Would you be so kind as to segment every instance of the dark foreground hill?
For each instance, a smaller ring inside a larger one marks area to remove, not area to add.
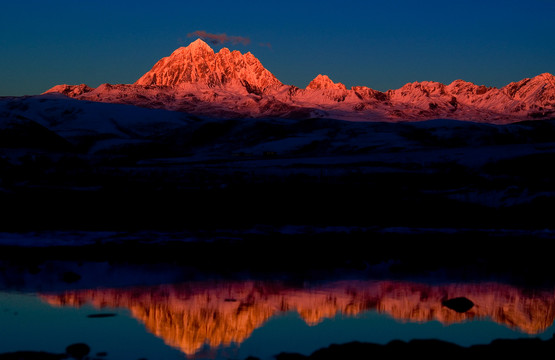
[[[448,120],[403,123],[357,122],[312,118],[298,120],[278,119],[210,119],[162,110],[143,109],[128,105],[89,103],[50,95],[25,98],[4,98],[0,103],[0,195],[5,229],[60,228],[177,228],[200,225],[305,224],[446,227],[526,228],[542,229],[551,227],[550,208],[555,196],[553,174],[549,166],[555,157],[555,124],[551,119],[496,125]]]

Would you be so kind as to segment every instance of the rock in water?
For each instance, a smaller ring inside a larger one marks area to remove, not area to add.
[[[66,349],[66,353],[71,357],[77,360],[83,359],[84,357],[90,353],[90,348],[87,344],[83,343],[76,343],[69,345]]]
[[[442,301],[442,305],[460,313],[464,313],[470,310],[474,305],[474,303],[470,300],[464,297],[459,297],[455,298],[449,299]]]

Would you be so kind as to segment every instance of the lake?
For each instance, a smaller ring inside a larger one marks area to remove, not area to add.
[[[214,359],[244,359],[250,356],[268,360],[280,352],[293,352],[307,355],[330,344],[357,341],[385,344],[393,340],[438,339],[466,346],[489,343],[496,339],[536,337],[546,340],[554,335],[555,288],[525,289],[513,285],[495,282],[460,282],[456,283],[434,282],[430,279],[426,282],[359,279],[350,278],[312,281],[294,281],[270,279],[217,279],[130,286],[89,288],[65,283],[64,290],[31,292],[3,290],[0,294],[0,353],[28,350],[61,353],[69,343],[88,343],[95,358],[118,359],[176,359],[191,358]],[[472,302],[471,308],[464,312],[445,305],[447,299],[464,298]]]

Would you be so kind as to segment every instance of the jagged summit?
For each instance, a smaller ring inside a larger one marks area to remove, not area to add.
[[[334,90],[346,90],[346,86],[344,84],[340,83],[335,83],[326,75],[319,74],[310,82],[306,88],[306,89],[310,90],[314,90],[318,89],[320,90],[324,89],[325,90],[329,89]]]
[[[154,65],[152,69],[135,82],[135,85],[141,85],[176,86],[186,84],[199,84],[211,87],[240,86],[245,87],[248,92],[262,93],[269,88],[275,88],[282,85],[275,76],[265,69],[257,58],[249,52],[245,54],[224,48],[217,53],[206,43],[202,39],[197,39],[188,46],[179,48],[168,57],[163,58]]]
[[[205,52],[209,52],[214,53],[214,50],[205,42],[201,39],[199,38],[188,45],[177,48],[170,56],[170,57],[184,52],[200,52],[198,51]]]
[[[192,48],[203,48],[213,50],[207,43],[200,38],[198,38],[198,39],[190,43],[187,47],[182,47],[185,48],[189,47]]]

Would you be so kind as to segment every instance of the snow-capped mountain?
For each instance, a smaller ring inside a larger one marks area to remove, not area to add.
[[[213,49],[203,41],[198,39],[186,47],[182,47],[173,52],[170,56],[162,59],[156,63],[152,69],[135,82],[135,85],[176,86],[183,84],[203,84],[211,88],[218,87],[243,87],[250,92],[257,93],[262,93],[270,89],[276,89],[283,85],[275,76],[265,69],[257,58],[249,52],[245,54],[225,48],[221,49],[218,53],[214,53]]]
[[[159,108],[220,117],[324,117],[359,121],[378,120],[398,121],[403,120],[423,120],[437,118],[447,118],[480,122],[505,123],[529,119],[550,118],[555,115],[555,78],[552,74],[544,73],[533,78],[511,83],[499,89],[457,80],[448,85],[430,81],[408,83],[399,89],[382,92],[363,86],[355,86],[350,89],[340,83],[335,83],[326,75],[320,74],[303,89],[283,84],[249,52],[245,54],[225,48],[216,53],[208,44],[199,39],[187,46],[177,49],[171,55],[160,60],[152,68],[133,84],[104,84],[95,89],[84,85],[57,85],[46,93],[60,93],[73,98],[101,102],[130,104],[150,108]]]

